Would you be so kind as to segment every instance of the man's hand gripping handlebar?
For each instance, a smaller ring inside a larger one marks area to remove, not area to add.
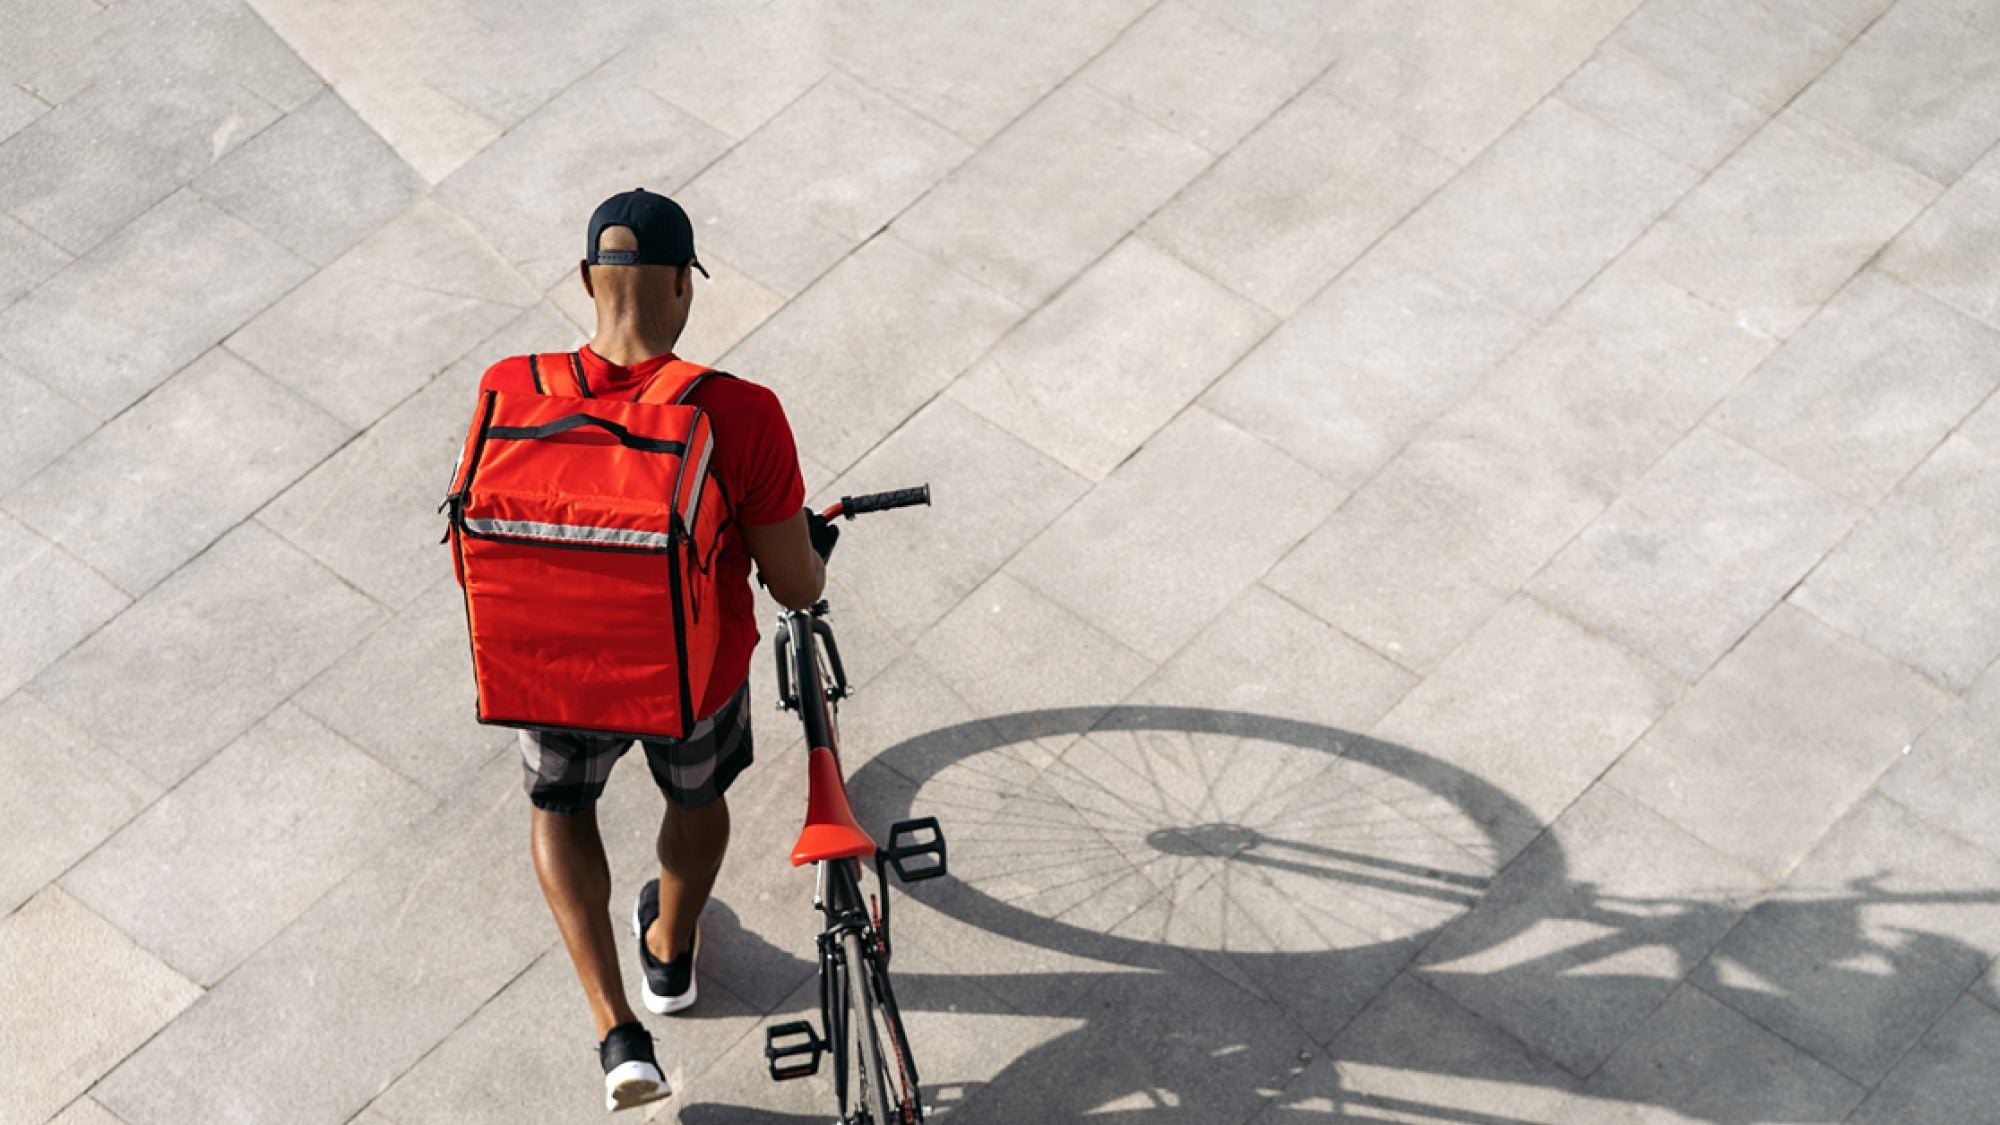
[[[930,505],[928,484],[909,488],[859,496],[845,496],[822,512],[807,511],[808,531],[813,549],[827,562],[840,534],[840,529],[831,522],[843,516],[850,520],[860,514],[916,505]]]

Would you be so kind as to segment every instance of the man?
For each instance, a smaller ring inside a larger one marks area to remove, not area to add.
[[[758,638],[750,576],[752,562],[775,600],[792,609],[817,601],[836,530],[802,507],[805,491],[791,430],[775,394],[747,380],[714,376],[698,385],[687,400],[710,414],[714,447],[712,468],[732,503],[732,518],[717,560],[722,634],[709,690],[694,708],[698,720],[682,740],[643,742],[648,764],[668,801],[657,841],[659,876],[642,889],[636,911],[645,1005],[659,1015],[686,1009],[696,998],[697,923],[723,859],[731,825],[723,792],[752,758],[747,676]],[[615,1111],[657,1100],[669,1094],[647,1033],[625,998],[608,910],[612,883],[593,808],[614,762],[633,740],[524,729],[520,735],[531,812],[531,846],[536,872],[591,1007],[605,1073],[607,1107]],[[579,278],[596,305],[596,333],[579,354],[584,384],[598,397],[631,399],[670,359],[690,313],[696,261],[690,220],[677,203],[639,188],[604,201],[591,219]],[[527,356],[496,363],[483,377],[484,389],[535,392]]]

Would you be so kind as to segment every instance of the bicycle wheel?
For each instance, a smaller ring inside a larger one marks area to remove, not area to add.
[[[844,1119],[857,1125],[890,1125],[895,1122],[887,1092],[888,1069],[885,1063],[869,981],[869,962],[863,957],[860,934],[850,931],[841,938],[847,988],[847,1017],[844,1021],[853,1065],[848,1084],[849,1104],[843,1107]]]
[[[889,1052],[888,1062],[894,1069],[885,1077],[892,1103],[890,1120],[898,1125],[912,1125],[923,1120],[919,1083],[898,1006],[889,979],[886,965],[880,957],[868,961],[869,976],[875,996],[882,1035],[888,1040]]]

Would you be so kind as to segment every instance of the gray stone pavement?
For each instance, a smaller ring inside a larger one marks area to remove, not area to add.
[[[601,196],[642,183],[687,201],[709,266],[683,352],[771,384],[787,401],[816,494],[933,482],[936,507],[850,526],[829,592],[859,694],[844,715],[856,803],[875,828],[910,810],[944,818],[957,877],[914,889],[898,911],[898,980],[931,1100],[953,1121],[1958,1123],[2000,1121],[2000,599],[2000,8],[1986,0],[1029,0],[522,3],[493,0],[4,0],[0,22],[0,774],[0,1120],[11,1125],[411,1125],[595,1120],[602,1112],[585,1006],[532,877],[512,738],[474,722],[462,617],[434,511],[486,363],[587,338],[591,311],[572,274],[585,215]],[[827,1084],[767,1081],[760,1028],[811,1007],[809,879],[782,859],[804,809],[796,734],[763,712],[760,763],[735,790],[736,840],[710,917],[700,1009],[654,1025],[678,1095],[644,1117],[695,1124],[828,1120]],[[628,764],[604,804],[620,909],[646,871],[659,798]]]

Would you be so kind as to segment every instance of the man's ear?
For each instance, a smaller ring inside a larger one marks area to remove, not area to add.
[[[582,284],[587,294],[594,299],[594,291],[590,276],[589,263],[585,260],[579,259],[579,272]]]
[[[675,294],[677,299],[687,297],[691,285],[692,266],[686,264],[681,264],[676,271]]]

